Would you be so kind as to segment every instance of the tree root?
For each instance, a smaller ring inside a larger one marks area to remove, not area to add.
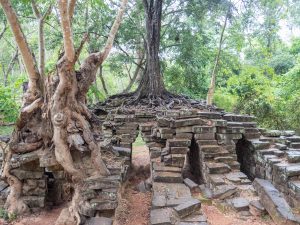
[[[191,99],[187,96],[174,94],[167,91],[163,91],[162,95],[158,96],[154,95],[150,95],[146,97],[144,97],[137,91],[130,93],[120,94],[112,96],[103,103],[99,104],[94,108],[101,108],[102,106],[109,107],[114,107],[118,106],[123,108],[130,107],[135,106],[133,107],[150,108],[155,108],[172,109],[177,107],[175,106],[183,106],[201,109],[215,110],[215,106],[210,106],[206,105],[205,101]]]
[[[6,156],[5,163],[4,161],[5,164],[3,168],[2,178],[6,179],[7,183],[9,184],[11,189],[6,201],[5,207],[7,208],[8,212],[18,214],[23,214],[29,212],[29,208],[28,207],[23,201],[21,198],[22,188],[22,182],[16,177],[10,174],[10,161],[12,157],[12,153],[13,152],[9,151]]]

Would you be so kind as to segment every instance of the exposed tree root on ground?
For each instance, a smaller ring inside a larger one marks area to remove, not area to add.
[[[127,93],[114,95],[108,98],[105,102],[97,104],[95,108],[100,108],[104,106],[107,107],[113,107],[128,108],[132,107],[141,108],[155,108],[172,109],[177,107],[175,106],[184,106],[192,108],[206,109],[210,110],[214,110],[217,108],[213,106],[207,106],[205,101],[201,100],[196,100],[192,99],[187,96],[175,94],[169,92],[165,90],[161,95],[152,95],[144,96],[138,91]]]

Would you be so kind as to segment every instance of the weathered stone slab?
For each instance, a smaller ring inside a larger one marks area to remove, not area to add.
[[[187,147],[171,147],[170,149],[170,153],[173,154],[181,154],[186,155],[189,150],[189,148]]]
[[[194,138],[197,140],[215,140],[215,133],[200,133],[202,134],[198,133],[200,134],[194,134]]]
[[[237,187],[233,185],[219,185],[221,186],[217,186],[216,189],[213,194],[213,198],[222,199],[220,200],[225,199],[233,195],[237,192]]]
[[[193,137],[193,133],[176,133],[175,138],[182,139],[192,139]]]
[[[118,202],[116,201],[110,201],[108,200],[104,201],[101,199],[92,199],[91,201],[90,199],[90,204],[91,204],[93,209],[96,210],[100,211],[105,210],[113,210],[117,208],[118,204]]]
[[[172,208],[164,208],[162,209],[155,209],[151,210],[150,217],[150,224],[153,225],[174,225],[177,221],[178,223],[178,218],[177,218],[175,213]]]
[[[175,126],[176,128],[181,127],[191,126],[198,125],[203,125],[207,123],[202,119],[200,118],[191,118],[189,119],[184,119],[176,120],[175,122]]]
[[[202,222],[206,222],[207,220],[206,216],[199,214],[197,212],[193,214],[186,217],[182,219],[184,223],[185,222],[192,223],[192,224],[198,222],[198,223]]]
[[[225,176],[220,174],[221,175],[217,174],[210,174],[209,177],[210,182],[215,186],[217,186],[225,184]]]
[[[176,167],[165,166],[161,163],[159,163],[155,162],[154,164],[153,162],[153,169],[158,172],[176,172],[181,173],[181,170],[183,169]]]
[[[250,202],[249,209],[250,213],[255,216],[261,216],[265,214],[266,214],[266,210],[265,209],[262,205],[259,200],[254,200]]]
[[[182,183],[183,181],[183,179],[181,173],[169,172],[155,172],[157,171],[153,172],[153,180],[156,182],[173,183]]]
[[[110,176],[108,177],[103,177],[91,178],[86,180],[85,183],[89,189],[99,190],[102,189],[118,188],[120,185],[120,176]]]
[[[300,150],[299,152],[297,151],[287,151],[287,156],[288,162],[293,163],[299,163],[300,161]]]
[[[18,169],[15,169],[10,172],[17,177],[22,180],[27,179],[41,179],[43,177],[44,173],[44,172],[27,171],[22,170]]]
[[[120,156],[124,156],[131,157],[131,148],[120,147],[114,146],[113,147],[112,151],[113,149],[113,151],[118,153]]]
[[[235,210],[239,212],[244,211],[248,211],[249,209],[249,201],[246,199],[241,197],[237,197],[237,198],[230,199],[227,201]]]
[[[192,199],[179,205],[174,208],[175,212],[176,211],[180,218],[183,218],[189,215],[190,215],[196,211],[200,209],[201,205],[201,202],[197,199]]]
[[[101,217],[93,217],[89,219],[88,219],[85,225],[111,225],[113,224],[113,220],[111,218]]]
[[[295,216],[292,211],[292,210],[280,192],[272,185],[270,181],[265,180],[261,179],[255,179],[253,183],[253,185],[257,192],[260,198],[261,203],[268,212],[272,218],[277,224],[282,225],[294,225],[299,224]]]
[[[188,178],[185,178],[184,181],[185,184],[189,187],[192,192],[200,192],[200,188],[198,184],[195,183],[195,182]]]
[[[230,168],[227,164],[223,163],[206,163],[206,165],[210,174],[222,174],[230,172],[231,169]]]
[[[215,133],[216,131],[216,127],[208,126],[193,126],[193,132],[196,134],[211,133]]]
[[[172,139],[167,141],[167,146],[172,147],[189,147],[191,144],[191,140],[185,139]]]

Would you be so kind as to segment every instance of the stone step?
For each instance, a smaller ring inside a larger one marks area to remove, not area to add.
[[[154,171],[159,172],[174,172],[181,173],[182,169],[178,167],[165,166],[163,163],[159,162],[154,162],[152,165]]]
[[[229,162],[228,166],[229,165],[231,169],[232,170],[238,170],[239,172],[240,168],[240,163],[236,161],[232,161],[234,162]]]
[[[222,185],[226,184],[225,183],[225,176],[221,174],[208,174],[208,182],[214,187]]]
[[[216,140],[199,140],[198,139],[197,144],[200,146],[215,145],[217,145],[218,144]]]
[[[292,164],[288,165],[285,169],[285,171],[284,171],[287,177],[292,177],[299,176],[300,174],[300,164]]]
[[[291,142],[300,142],[300,136],[293,135],[295,136],[286,137],[287,140]]]
[[[204,153],[203,151],[202,155],[204,160],[214,160],[215,157],[222,157],[231,156],[231,153],[225,150],[224,150],[214,153],[210,153],[212,152]]]
[[[270,147],[270,143],[269,142],[261,141],[252,141],[252,144],[256,150],[268,149]]]
[[[276,143],[275,145],[275,149],[276,148],[280,150],[287,150],[287,145],[278,143]]]
[[[230,172],[231,169],[230,168],[227,164],[223,163],[206,163],[206,167],[207,167],[209,173],[212,174],[222,174]]]
[[[153,179],[155,182],[170,183],[183,183],[182,173],[170,172],[158,172],[154,171],[153,174]]]
[[[196,113],[202,118],[213,119],[221,119],[222,115],[221,117],[221,113],[215,112],[200,112]]]
[[[269,149],[258,150],[257,152],[258,154],[263,156],[266,155],[274,155],[280,157],[284,156],[285,154],[285,152],[277,149],[276,148],[272,149],[274,148],[271,148]]]
[[[290,147],[296,149],[300,149],[300,142],[294,142],[290,144]]]
[[[227,163],[227,164],[234,161],[234,158],[230,156],[227,156],[223,157],[216,157],[215,160],[216,162],[220,162]]]
[[[167,141],[167,147],[189,147],[191,144],[191,140],[187,139],[170,139],[168,140]]]
[[[261,136],[261,134],[259,133],[245,133],[244,136],[246,139],[259,139]]]
[[[201,207],[201,202],[197,199],[192,199],[188,201],[178,205],[179,206],[174,207],[174,209],[179,217],[182,218],[183,218],[192,214],[196,211],[198,211]]]
[[[204,146],[200,146],[200,151],[207,153],[216,153],[222,150],[222,147],[217,145],[202,145]]]

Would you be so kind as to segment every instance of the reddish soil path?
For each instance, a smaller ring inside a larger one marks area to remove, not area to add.
[[[275,225],[275,224],[268,216],[264,217],[256,217],[252,216],[248,217],[242,217],[238,214],[231,210],[222,211],[215,206],[214,205],[210,205],[202,204],[202,209],[205,215],[207,216],[208,222],[211,225]]]
[[[149,161],[150,163],[148,148],[145,146],[139,146],[137,147],[133,147],[133,163],[134,169],[133,173],[124,188],[122,197],[123,197],[121,204],[122,204],[117,213],[116,218],[114,225],[149,225],[151,202],[151,192],[144,193],[137,191],[137,186],[140,182],[146,180],[149,176],[150,172],[149,165]]]

